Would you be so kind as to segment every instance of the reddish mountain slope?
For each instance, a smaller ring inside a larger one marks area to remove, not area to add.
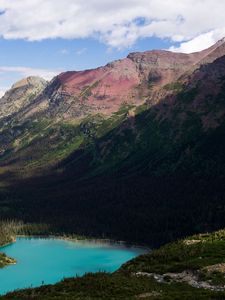
[[[62,119],[81,118],[90,114],[102,113],[108,115],[118,110],[122,104],[139,105],[147,100],[151,103],[155,103],[174,92],[174,84],[179,80],[181,84],[189,81],[189,76],[202,65],[208,64],[225,55],[225,39],[218,42],[213,46],[203,51],[190,54],[175,53],[162,50],[156,51],[156,50],[139,53],[130,53],[127,58],[110,63],[105,66],[95,69],[76,72],[71,71],[63,73],[54,78],[41,95],[21,110],[18,117],[22,119],[36,116],[45,117],[57,117],[57,119]],[[168,85],[172,84],[172,88]]]

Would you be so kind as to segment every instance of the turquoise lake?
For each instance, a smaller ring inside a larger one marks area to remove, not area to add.
[[[17,238],[17,242],[4,247],[0,247],[0,251],[17,260],[17,264],[8,266],[0,270],[0,294],[4,294],[10,291],[17,289],[39,286],[43,284],[53,284],[67,277],[81,276],[88,272],[94,272],[103,271],[112,272],[118,269],[125,262],[145,252],[142,248],[128,247],[118,244],[104,243],[92,241],[80,241],[76,242],[50,238]]]

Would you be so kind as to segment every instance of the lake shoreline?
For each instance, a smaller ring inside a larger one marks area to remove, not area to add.
[[[119,246],[130,248],[137,248],[142,249],[147,252],[151,252],[149,251],[153,250],[145,246],[134,244],[130,244],[125,241],[119,241],[111,239],[90,238],[84,237],[85,238],[80,238],[72,236],[56,235],[46,235],[48,234],[42,235],[30,235],[20,234],[22,235],[17,235],[14,237],[12,237],[12,241],[0,246],[0,250],[2,248],[3,251],[0,251],[0,253],[5,254],[4,252],[4,248],[12,244],[16,243],[18,237],[19,238],[30,238],[51,239],[55,239],[74,242],[87,242],[102,243],[100,244]],[[9,266],[7,265],[12,265],[17,263],[17,261],[13,258],[6,256],[8,262],[3,266],[3,268]]]
[[[0,255],[1,253],[5,256],[4,249],[4,248],[12,244],[16,243],[18,237],[19,238],[32,238],[51,239],[55,239],[74,242],[86,242],[99,243],[107,245],[111,245],[130,248],[137,248],[142,249],[147,252],[151,252],[149,251],[153,250],[146,246],[129,243],[125,241],[121,241],[110,239],[105,238],[105,239],[90,237],[85,237],[73,235],[68,235],[46,234],[40,235],[42,234],[36,235],[22,234],[18,234],[15,236],[13,236],[11,241],[4,244],[0,246],[1,252],[0,250]],[[10,265],[16,264],[17,262],[14,258],[6,256],[6,259],[4,265],[0,268],[4,268]]]
[[[56,239],[74,242],[90,242],[106,244],[110,244],[114,245],[123,246],[130,248],[137,248],[142,249],[148,251],[149,251],[153,250],[148,247],[143,245],[140,245],[136,244],[125,242],[127,241],[121,241],[110,239],[105,238],[105,239],[98,238],[84,237],[79,238],[72,235],[56,235],[52,234],[38,235],[28,235],[22,234],[20,235],[16,235],[15,239],[12,243],[16,242],[16,238],[40,238],[47,239],[51,238],[52,239]]]

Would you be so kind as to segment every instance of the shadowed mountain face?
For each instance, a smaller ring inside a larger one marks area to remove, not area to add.
[[[95,70],[62,73],[45,86],[40,84],[40,80],[35,81],[31,89],[38,90],[37,96],[31,98],[24,91],[23,82],[16,85],[0,100],[3,108],[22,95],[20,106],[1,120],[0,161],[0,180],[4,189],[0,195],[0,206],[4,218],[16,218],[31,221],[50,223],[60,230],[100,236],[108,236],[134,241],[149,243],[155,245],[194,232],[216,229],[224,226],[225,129],[225,43],[222,39],[212,47],[201,52],[190,54],[173,53],[166,51],[150,51],[142,53],[131,53],[126,59],[117,61]]]

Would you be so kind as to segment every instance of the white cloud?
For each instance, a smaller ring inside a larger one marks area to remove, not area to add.
[[[87,48],[82,48],[76,51],[76,55],[80,56],[81,55],[85,54],[87,52]]]
[[[16,73],[17,74],[21,77],[36,76],[42,77],[43,78],[47,80],[50,80],[55,76],[61,72],[60,70],[56,71],[44,69],[38,69],[26,67],[8,67],[0,66],[0,74],[12,73]]]
[[[181,43],[178,47],[173,47],[175,46],[170,47],[171,52],[172,51],[186,53],[195,52],[206,49],[207,48],[211,46],[217,41],[222,38],[225,37],[225,27],[217,30],[213,30],[209,32],[201,34],[194,38],[189,41]]]
[[[62,49],[58,52],[63,55],[68,55],[69,54],[69,50],[65,48],[63,49]]]
[[[225,20],[224,16],[225,6],[225,1],[219,0],[134,0],[122,0],[118,1],[112,0],[31,0],[0,0],[0,11],[4,12],[0,16],[0,35],[6,39],[14,39],[41,40],[49,38],[64,38],[71,39],[92,37],[96,38],[105,43],[110,47],[122,48],[131,46],[140,38],[155,36],[162,38],[167,38],[174,42],[178,42],[182,45],[173,50],[189,52],[198,50],[213,43],[225,34]]]

